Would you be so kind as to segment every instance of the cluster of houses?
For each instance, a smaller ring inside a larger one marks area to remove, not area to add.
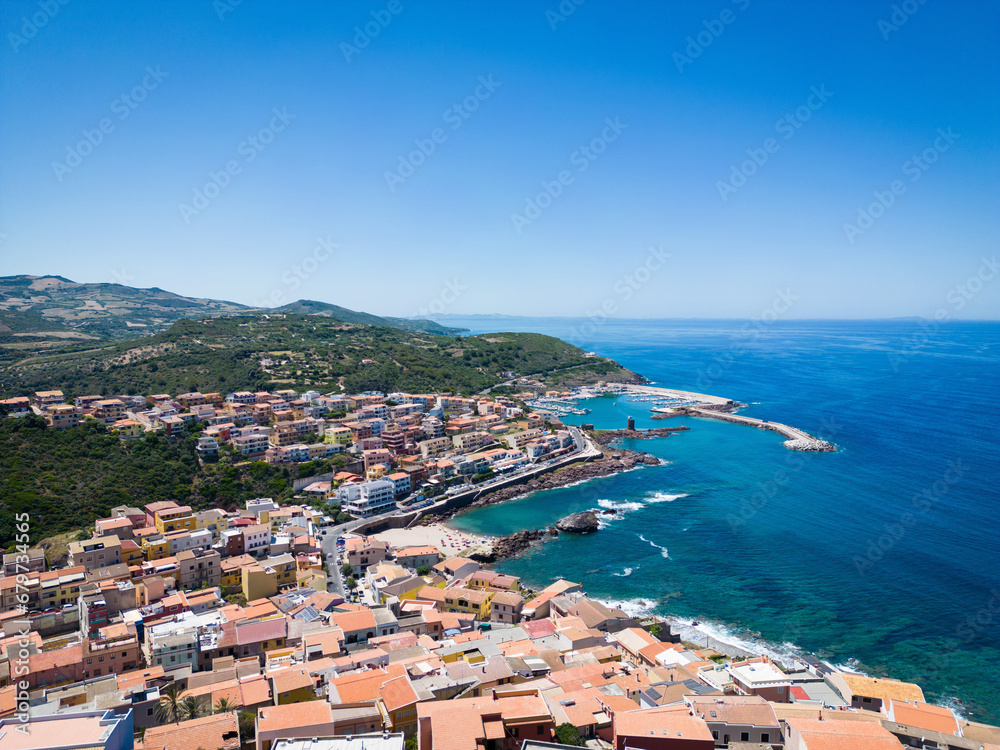
[[[343,538],[343,562],[371,591],[368,604],[355,603],[327,589],[317,538],[328,519],[307,506],[284,506],[259,498],[231,515],[160,502],[140,509],[122,506],[96,524],[95,537],[71,543],[66,567],[50,571],[40,550],[4,555],[0,593],[0,750],[57,747],[184,750],[251,747],[264,750],[401,750],[414,739],[419,750],[510,750],[551,747],[558,733],[573,730],[593,747],[646,750],[729,747],[804,750],[900,750],[904,747],[983,750],[1000,748],[1000,729],[959,719],[949,709],[928,704],[918,685],[839,671],[815,659],[787,669],[765,657],[736,659],[681,643],[659,619],[638,620],[622,610],[587,597],[579,584],[560,579],[538,592],[527,590],[518,578],[485,569],[471,558],[443,556],[435,546],[397,547],[358,534]],[[171,713],[162,707],[180,704],[184,711]]]
[[[370,393],[351,395],[296,391],[215,393],[156,394],[148,396],[77,396],[69,403],[62,391],[55,390],[0,401],[12,418],[33,413],[43,416],[54,429],[71,428],[90,418],[101,422],[125,441],[153,431],[175,436],[195,425],[198,431],[197,453],[211,461],[225,445],[242,459],[277,464],[312,461],[344,454],[343,471],[305,487],[305,494],[339,502],[344,512],[366,518],[396,508],[396,503],[421,489],[433,493],[454,483],[466,484],[486,477],[511,473],[549,459],[564,456],[575,450],[573,437],[557,420],[548,423],[538,414],[524,411],[513,399],[464,398],[448,394]]]

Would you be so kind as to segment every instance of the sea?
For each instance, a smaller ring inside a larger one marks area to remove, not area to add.
[[[566,423],[592,423],[598,428],[624,428],[630,416],[640,428],[685,425],[691,429],[662,438],[624,442],[623,446],[654,454],[662,463],[459,514],[451,523],[463,531],[493,536],[548,526],[574,511],[616,509],[593,536],[560,535],[497,567],[539,588],[560,577],[581,583],[589,596],[636,613],[675,617],[685,639],[710,644],[714,639],[790,661],[809,653],[839,667],[920,683],[929,701],[947,705],[969,719],[1000,724],[1000,453],[997,446],[1000,421],[1000,323],[919,320],[839,321],[601,320],[449,317],[441,322],[479,333],[513,330],[550,334],[617,361],[661,386],[727,397],[747,404],[740,413],[798,427],[836,445],[834,453],[802,453],[783,448],[781,435],[746,426],[689,417],[652,421],[652,403],[611,395],[580,402],[590,413],[565,417]]]

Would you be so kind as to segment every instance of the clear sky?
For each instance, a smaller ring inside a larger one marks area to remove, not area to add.
[[[57,274],[82,282],[112,281],[252,304],[312,298],[380,314],[483,313],[583,316],[603,306],[621,317],[753,317],[776,307],[788,318],[926,316],[1000,319],[1000,268],[993,267],[1000,237],[1000,4],[993,2],[832,2],[717,0],[710,2],[414,2],[286,2],[207,0],[160,3],[4,0],[0,7],[0,274]]]

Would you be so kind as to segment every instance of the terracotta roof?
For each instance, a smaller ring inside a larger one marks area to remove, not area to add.
[[[388,711],[394,711],[418,702],[419,698],[414,690],[407,677],[404,676],[386,681],[381,687],[380,694],[383,703]]]
[[[931,731],[954,735],[960,732],[958,724],[953,713],[947,708],[914,701],[899,701],[890,699],[887,715],[891,715],[893,722]]]
[[[236,749],[240,748],[240,742],[237,712],[218,714],[179,723],[147,729],[142,747],[153,747],[166,746],[173,750],[196,750],[200,748],[220,748],[224,750]]]
[[[376,631],[376,622],[373,613],[367,609],[359,610],[361,611],[337,613],[330,618],[332,622],[346,633],[357,632],[368,629]]]
[[[707,722],[717,721],[729,724],[750,725],[761,727],[778,727],[779,723],[771,706],[765,699],[759,696],[725,696],[721,698],[714,696],[688,696],[687,701],[697,715]]]
[[[306,688],[312,688],[314,685],[314,680],[307,669],[303,667],[296,668],[288,668],[270,673],[269,676],[272,680],[274,685],[274,692],[276,695]]]
[[[28,657],[30,673],[35,673],[46,670],[81,663],[83,656],[83,644],[74,645],[40,653],[33,654]]]
[[[310,701],[304,702],[278,705],[259,708],[257,712],[257,724],[258,732],[262,735],[267,732],[331,723],[332,717],[330,704],[324,701]]]
[[[819,720],[791,718],[786,721],[787,728],[795,730],[810,750],[902,750],[903,746],[893,735],[880,724],[875,722],[832,720]]]
[[[921,689],[918,685],[884,678],[873,678],[863,675],[849,673],[840,675],[854,695],[880,699],[884,701],[890,699],[924,701],[924,696]]]
[[[616,713],[615,722],[616,745],[624,737],[648,737],[655,734],[669,739],[704,740],[714,743],[714,738],[705,721],[700,718],[690,716],[687,706],[671,706]],[[814,750],[810,744],[809,750]]]

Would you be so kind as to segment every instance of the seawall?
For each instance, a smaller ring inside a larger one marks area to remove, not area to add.
[[[785,447],[794,450],[822,452],[830,452],[836,450],[833,445],[817,438],[802,430],[781,423],[771,422],[741,415],[694,407],[687,407],[685,411],[689,415],[716,419],[751,426],[776,432],[787,438],[784,443]]]

